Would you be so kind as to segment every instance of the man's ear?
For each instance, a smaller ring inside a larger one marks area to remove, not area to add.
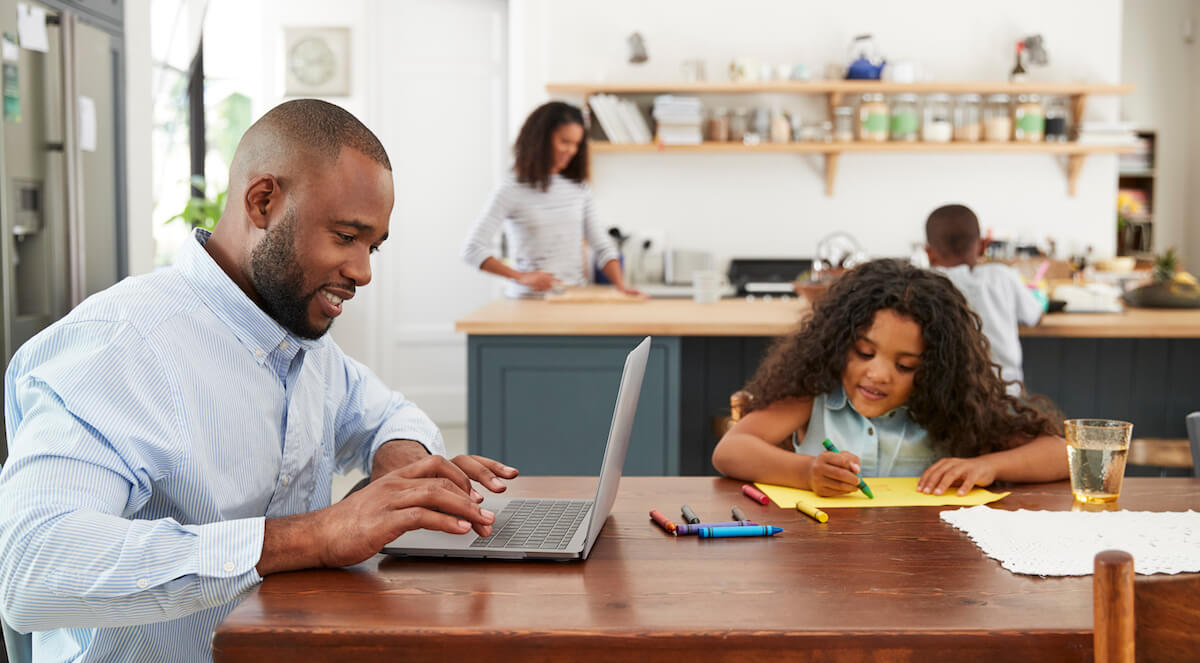
[[[268,224],[268,214],[280,203],[279,199],[281,195],[278,183],[272,174],[261,175],[250,182],[245,191],[243,202],[246,215],[256,227],[262,230],[266,230]]]
[[[925,247],[925,251],[928,257],[931,266],[936,266],[940,264],[938,255],[935,249],[931,246],[927,244]]]
[[[985,238],[981,238],[978,243],[976,257],[984,257],[987,247],[990,242],[991,241]]]

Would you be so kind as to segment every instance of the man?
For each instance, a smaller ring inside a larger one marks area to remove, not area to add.
[[[486,458],[462,456],[447,462],[439,431],[422,412],[383,384],[324,335],[347,301],[371,279],[370,255],[386,240],[393,197],[390,161],[378,139],[348,112],[319,100],[282,103],[254,124],[242,138],[231,166],[227,208],[212,235],[200,230],[181,249],[175,267],[124,281],[91,298],[21,348],[7,370],[4,399],[10,458],[0,474],[0,616],[19,631],[35,631],[35,660],[210,660],[212,631],[242,594],[273,572],[359,563],[404,531],[420,528],[489,535],[494,516],[481,508],[470,478],[498,493],[517,471]],[[370,485],[330,507],[331,472],[352,468],[370,469]]]

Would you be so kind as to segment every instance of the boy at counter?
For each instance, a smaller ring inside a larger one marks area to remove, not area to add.
[[[1018,334],[1018,325],[1036,326],[1043,312],[1043,305],[1025,285],[1016,270],[1006,265],[997,263],[976,264],[985,247],[981,238],[979,222],[974,212],[964,205],[952,204],[936,208],[926,220],[926,250],[932,268],[946,276],[964,296],[972,310],[980,316],[984,333],[990,343],[992,359],[1000,368],[1000,375],[1010,393],[1018,396],[1023,389],[1022,351]]]

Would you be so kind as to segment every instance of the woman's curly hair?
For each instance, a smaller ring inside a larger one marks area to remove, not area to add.
[[[514,171],[518,182],[545,191],[549,188],[553,163],[553,136],[557,129],[568,124],[584,126],[584,118],[580,108],[564,102],[552,101],[537,107],[526,119],[514,144]],[[588,178],[588,142],[585,137],[571,161],[559,174],[577,183],[584,183]]]
[[[895,260],[875,260],[856,267],[836,280],[795,332],[776,341],[745,390],[753,395],[745,409],[752,412],[782,399],[832,393],[841,383],[848,356],[856,339],[868,330],[879,310],[890,310],[914,320],[920,327],[925,346],[907,405],[911,418],[928,432],[934,452],[942,456],[970,457],[1017,446],[1037,436],[1059,434],[1060,416],[1044,396],[1021,400],[1007,393],[995,365],[978,315],[971,310],[964,297],[945,276]]]

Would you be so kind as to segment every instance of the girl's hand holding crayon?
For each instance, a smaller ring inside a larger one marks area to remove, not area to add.
[[[969,458],[943,458],[932,465],[922,474],[917,487],[920,492],[941,495],[953,485],[960,484],[958,495],[966,495],[973,487],[990,485],[996,479],[996,468],[987,456]]]
[[[859,457],[849,452],[831,452],[827,451],[814,456],[809,471],[809,488],[819,496],[825,497],[849,493],[858,490],[859,478],[858,474],[861,470]]]

